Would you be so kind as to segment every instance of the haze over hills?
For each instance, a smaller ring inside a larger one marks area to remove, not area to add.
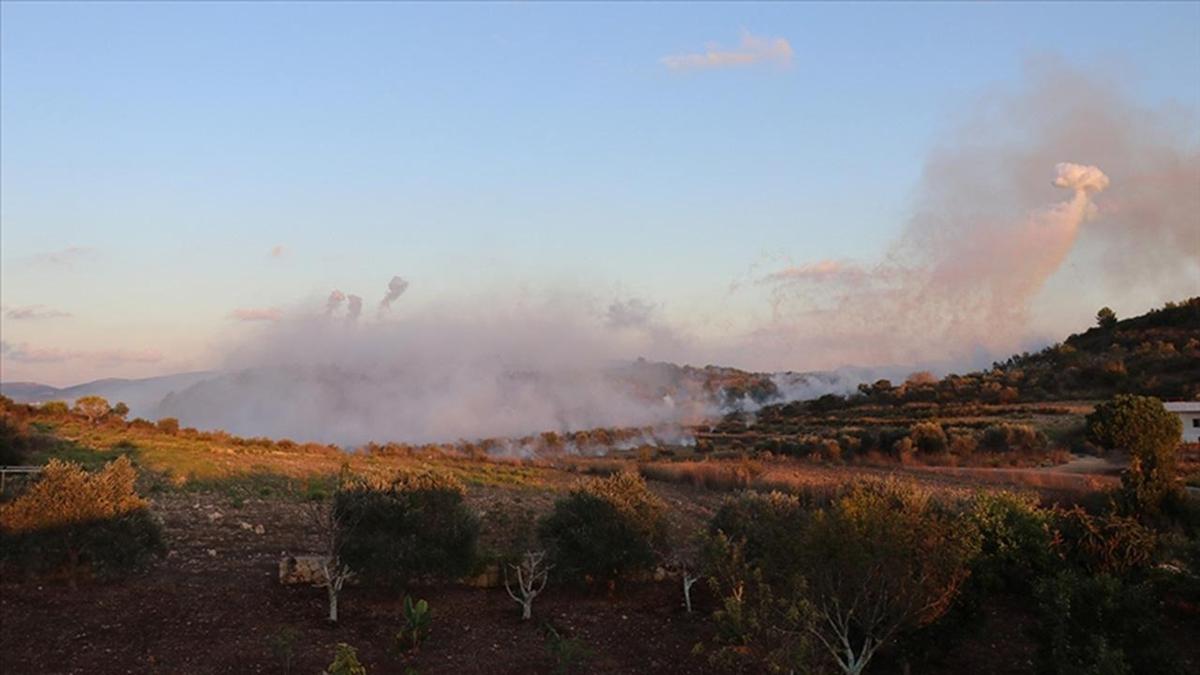
[[[0,383],[0,392],[19,402],[67,400],[90,394],[128,403],[133,416],[151,418],[176,417],[185,425],[205,429],[222,429],[240,435],[309,440],[355,446],[372,441],[437,442],[494,437],[516,437],[547,431],[569,432],[595,428],[694,424],[732,411],[755,411],[763,406],[861,391],[867,398],[892,401],[955,400],[1003,401],[1102,397],[1130,389],[1172,398],[1195,397],[1200,365],[1200,298],[1193,298],[1103,327],[1092,328],[1035,354],[1018,355],[983,371],[894,388],[885,378],[905,378],[910,372],[903,368],[846,368],[824,373],[758,373],[710,365],[702,368],[643,360],[596,365],[583,359],[576,367],[503,367],[503,361],[470,368],[454,361],[441,366],[399,361],[368,368],[344,361],[298,365],[298,360],[223,371],[204,371],[133,380],[105,379],[60,389],[35,383]]]

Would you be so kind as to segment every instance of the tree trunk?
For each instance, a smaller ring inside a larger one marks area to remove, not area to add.
[[[522,620],[529,620],[531,617],[531,602],[522,603],[523,610],[522,611]]]
[[[328,587],[329,599],[329,621],[336,624],[338,620],[338,592],[331,583]]]

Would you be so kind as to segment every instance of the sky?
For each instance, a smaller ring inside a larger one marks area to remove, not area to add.
[[[109,376],[135,377],[219,366],[229,343],[289,313],[321,310],[331,289],[360,294],[372,309],[397,274],[410,284],[395,311],[404,312],[489,298],[569,297],[604,307],[634,300],[685,339],[663,341],[652,356],[778,370],[826,367],[876,359],[939,360],[939,353],[822,353],[820,347],[776,351],[740,346],[779,319],[779,289],[759,283],[766,275],[816,262],[884,259],[911,222],[935,150],[982,99],[1026,80],[1030,63],[1048,60],[1118,86],[1134,107],[1169,111],[1190,161],[1200,136],[1200,3],[717,4],[2,3],[0,13],[0,378],[64,385]],[[1125,316],[1200,291],[1195,265],[1170,278],[1121,291],[1056,267],[1015,339],[1032,345],[1087,326],[1101,303]],[[1036,179],[1049,187],[1055,166]]]

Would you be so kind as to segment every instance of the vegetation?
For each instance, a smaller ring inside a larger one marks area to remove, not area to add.
[[[655,559],[654,549],[664,536],[664,503],[648,490],[643,479],[636,474],[623,472],[604,479],[593,479],[579,486],[568,495],[555,503],[553,511],[539,524],[539,535],[559,573],[565,580],[577,582],[613,582],[629,572],[648,569]]]
[[[396,642],[414,652],[418,650],[430,631],[432,620],[432,612],[427,601],[423,599],[414,602],[411,596],[405,596],[403,606],[404,624],[396,635]]]
[[[136,473],[127,458],[119,458],[92,475],[76,464],[52,460],[44,468],[41,478],[26,492],[10,502],[0,505],[0,553],[5,564],[33,571],[67,570],[73,582],[84,565],[97,571],[106,572],[134,567],[163,548],[160,526],[149,510],[149,505],[134,489]]]
[[[351,480],[335,494],[333,511],[335,519],[341,524],[339,549],[341,560],[366,580],[390,586],[402,586],[415,576],[455,579],[468,573],[475,564],[479,525],[478,517],[463,504],[464,486],[452,477],[432,470],[400,471],[386,479],[359,478]]]
[[[344,643],[337,643],[335,651],[334,659],[325,671],[325,675],[366,675],[367,672],[364,666],[359,662],[356,649],[348,644]]]

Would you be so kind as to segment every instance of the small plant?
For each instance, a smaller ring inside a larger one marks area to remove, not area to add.
[[[414,602],[411,596],[405,596],[403,608],[405,623],[396,636],[396,640],[403,648],[407,643],[408,649],[415,652],[419,649],[420,644],[428,635],[432,618],[432,613],[426,600],[419,600]]]
[[[547,639],[546,648],[553,658],[555,663],[554,672],[563,675],[572,672],[592,655],[591,649],[580,639],[566,637],[560,634],[551,624],[547,623],[544,627]]]
[[[359,661],[357,657],[357,650],[353,647],[346,643],[337,643],[335,650],[335,656],[333,661],[327,668],[324,675],[366,675],[366,669]]]
[[[533,601],[545,588],[548,578],[548,572],[552,566],[545,563],[546,552],[542,551],[530,552],[525,553],[521,563],[517,565],[509,565],[515,572],[520,595],[518,596],[512,589],[507,568],[504,573],[505,586],[506,590],[512,599],[522,606],[522,619],[527,620],[531,618],[531,610]]]
[[[300,638],[300,631],[291,626],[284,626],[270,636],[269,643],[272,654],[281,662],[284,674],[290,674],[295,656],[295,650]]]

